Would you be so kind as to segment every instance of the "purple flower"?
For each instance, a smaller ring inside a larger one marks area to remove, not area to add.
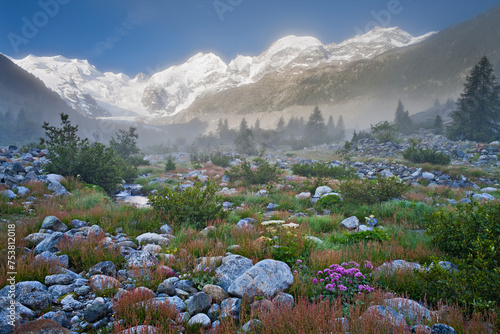
[[[322,275],[324,273],[322,271],[318,271],[317,273],[318,275]]]
[[[364,279],[366,277],[360,272],[359,272],[355,274],[354,277],[359,278],[360,278],[360,277]]]
[[[294,274],[298,274],[298,271],[296,270],[294,270]]]
[[[339,286],[338,284],[338,289],[341,291],[347,291],[347,287],[341,284]]]
[[[297,263],[301,263],[303,261],[301,259],[297,259]]]
[[[313,281],[314,284],[317,284],[318,282],[317,278],[314,278]]]
[[[348,263],[344,262],[340,265],[343,266],[347,266]]]
[[[324,282],[324,279],[320,279],[320,282]]]
[[[355,266],[355,267],[359,267],[359,264],[358,263],[354,261],[351,261],[347,264],[351,264]]]
[[[365,261],[364,268],[369,269],[373,269],[373,266],[370,261]]]

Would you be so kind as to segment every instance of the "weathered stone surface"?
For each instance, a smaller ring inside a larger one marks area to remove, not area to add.
[[[404,298],[395,298],[386,300],[386,304],[400,314],[404,316],[409,319],[413,323],[417,323],[417,324],[421,323],[425,319],[430,319],[433,313],[429,310],[421,305],[417,302],[413,300]]]
[[[309,192],[303,192],[301,193],[296,195],[295,197],[298,199],[307,199],[311,198],[311,193]]]
[[[205,314],[203,313],[199,313],[192,317],[188,322],[188,326],[200,325],[205,328],[207,328],[211,325],[211,321],[209,317]]]
[[[71,284],[74,280],[75,279],[71,276],[67,274],[58,274],[54,275],[50,275],[45,277],[45,284],[46,286],[59,285],[67,285]]]
[[[237,298],[230,298],[223,300],[220,306],[221,310],[221,318],[228,317],[238,318],[241,310],[241,299]]]
[[[393,309],[391,307],[379,305],[369,307],[361,316],[360,319],[365,322],[369,320],[375,319],[376,323],[384,327],[389,323],[392,328],[402,329],[406,327],[406,321],[404,316],[398,313]]]
[[[94,291],[100,291],[112,289],[118,289],[120,285],[120,282],[114,278],[109,276],[96,274],[90,278],[90,285]]]
[[[17,301],[27,307],[35,311],[40,310],[46,309],[51,305],[52,301],[52,295],[47,292],[42,292],[36,291],[17,296]]]
[[[68,227],[60,220],[57,217],[53,216],[47,216],[42,223],[41,229],[50,230],[58,232],[64,232],[68,231]]]
[[[326,186],[321,186],[317,188],[316,188],[314,196],[315,198],[319,198],[326,194],[331,193],[332,191],[332,189],[330,187]]]
[[[166,280],[159,284],[158,289],[158,293],[165,293],[170,296],[174,296],[175,294],[175,287],[173,283],[169,280]]]
[[[238,277],[253,266],[252,260],[239,255],[231,255],[226,257],[222,261],[222,265],[216,269],[216,275],[219,280],[219,284],[223,289],[227,291],[232,282]]]
[[[90,268],[88,273],[89,277],[96,275],[116,276],[117,270],[116,272],[116,267],[113,262],[109,261],[105,261],[97,264]]]
[[[162,235],[155,233],[148,233],[150,232],[139,235],[136,239],[139,244],[139,245],[146,244],[151,243],[149,244],[154,244],[162,246],[168,246],[170,242],[168,235]]]
[[[138,251],[133,253],[128,257],[126,265],[129,268],[139,267],[144,268],[148,268],[156,265],[160,262],[158,260],[155,256],[150,253],[146,251]]]
[[[262,328],[263,324],[260,320],[256,319],[252,319],[244,324],[241,329],[243,333],[259,333],[261,328]]]
[[[229,295],[222,287],[215,285],[208,284],[210,285],[205,285],[203,288],[203,292],[209,295],[215,302],[219,304],[225,299],[229,298]]]
[[[187,312],[192,316],[196,314],[205,312],[209,309],[212,302],[212,298],[207,294],[203,292],[198,292],[187,299],[185,303],[187,308]]]
[[[447,325],[443,324],[435,324],[432,328],[432,334],[455,334],[456,332],[453,328]]]
[[[72,285],[54,285],[48,288],[49,291],[52,295],[55,298],[59,298],[65,295],[74,291],[74,286]]]
[[[87,222],[76,219],[74,219],[69,223],[72,228],[76,228],[87,227],[89,224]]]
[[[404,260],[393,260],[395,261],[384,263],[377,268],[381,271],[390,271],[405,270],[420,269],[421,267],[418,263],[414,263],[408,262]]]
[[[53,320],[45,319],[39,319],[41,320],[36,320],[28,323],[16,328],[16,334],[71,334],[71,331],[63,327],[59,324]]]
[[[11,304],[12,299],[8,297],[0,297],[0,333],[13,333],[14,328],[10,325],[12,321],[11,316],[13,316],[16,322],[24,323],[31,319],[35,316],[35,313],[31,310],[18,302],[14,302],[14,304]]]
[[[107,304],[95,303],[94,303],[84,311],[84,320],[90,323],[93,323],[102,319],[107,316],[109,312],[109,308]]]
[[[279,306],[290,306],[290,307],[294,306],[294,298],[291,294],[283,293],[285,292],[280,292],[274,297],[273,302],[275,303]]]
[[[207,312],[207,314],[212,321],[214,321],[218,319],[220,315],[221,311],[220,310],[220,306],[217,304],[212,304]]]
[[[287,289],[291,286],[294,280],[292,273],[289,266],[283,262],[269,259],[261,261],[249,269],[243,274],[234,280],[228,289],[228,294],[239,297],[248,296],[248,297],[259,296],[273,297],[279,292],[285,291]]]
[[[55,252],[58,250],[57,245],[61,239],[64,233],[60,232],[54,232],[48,237],[42,241],[35,247],[34,252],[35,254],[39,254],[46,251]]]
[[[118,334],[159,334],[162,332],[159,328],[151,326],[143,325],[139,325],[141,326],[136,326],[119,332]]]
[[[341,223],[341,225],[345,228],[349,230],[357,229],[360,223],[358,218],[354,216],[348,218],[343,220]]]
[[[61,300],[61,305],[66,306],[66,305],[72,309],[74,310],[78,310],[82,308],[83,308],[83,304],[80,302],[74,299],[73,296],[69,295],[67,296]]]
[[[172,296],[174,297],[166,297],[165,300],[167,302],[171,305],[173,305],[178,311],[182,312],[186,310],[186,305],[182,299],[177,296]]]

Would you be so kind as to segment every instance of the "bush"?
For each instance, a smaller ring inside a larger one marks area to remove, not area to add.
[[[350,180],[345,182],[340,185],[340,191],[343,196],[345,201],[357,204],[373,204],[391,199],[400,197],[408,188],[408,186],[395,177],[385,178],[378,176],[376,180]]]
[[[297,175],[308,177],[330,177],[336,179],[351,179],[356,177],[356,169],[342,166],[333,166],[329,164],[325,163],[316,163],[314,164],[296,164],[292,166],[292,172]]]
[[[251,163],[250,163],[245,160],[241,164],[237,166],[233,166],[230,171],[226,171],[226,175],[235,180],[242,180],[245,184],[249,185],[262,184],[266,184],[271,182],[275,182],[279,177],[281,173],[277,167],[269,164],[269,162],[259,158],[253,160],[257,165],[257,169],[252,169]]]
[[[219,151],[217,151],[210,154],[210,160],[214,165],[222,167],[229,167],[231,156],[225,154]]]
[[[169,155],[165,166],[165,170],[166,172],[170,172],[176,169],[177,168],[175,163],[171,155]]]
[[[394,124],[390,124],[387,120],[382,122],[378,123],[375,125],[371,125],[371,132],[374,137],[381,142],[392,142],[396,141],[396,135],[398,128],[398,126]]]
[[[216,182],[209,180],[204,188],[201,182],[197,182],[191,187],[183,189],[178,185],[172,190],[168,188],[159,191],[155,194],[149,195],[149,201],[154,209],[167,220],[176,223],[186,224],[195,228],[202,228],[206,227],[206,222],[218,219],[224,219],[228,213],[223,210],[222,201],[220,196],[216,195],[218,188]]]
[[[390,239],[389,234],[380,228],[375,228],[374,230],[370,230],[352,233],[348,232],[345,232],[340,236],[331,235],[330,240],[333,243],[350,244],[354,244],[358,243],[362,241],[385,241]]]
[[[403,157],[408,160],[414,163],[427,163],[443,165],[448,165],[451,161],[450,157],[449,157],[443,153],[430,149],[418,149],[414,146],[410,146],[407,150],[403,152]]]
[[[324,209],[331,210],[337,207],[341,204],[341,200],[339,196],[335,195],[326,195],[328,196],[324,196],[317,201],[316,206],[318,209],[322,210]]]

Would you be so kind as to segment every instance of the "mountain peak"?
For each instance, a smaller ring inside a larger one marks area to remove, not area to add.
[[[278,40],[272,44],[270,48],[265,52],[270,54],[276,53],[282,50],[290,48],[298,50],[304,50],[311,47],[316,47],[324,45],[317,38],[308,36],[303,36],[289,35]]]

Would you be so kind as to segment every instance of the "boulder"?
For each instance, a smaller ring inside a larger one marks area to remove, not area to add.
[[[119,332],[118,334],[161,334],[162,330],[159,328],[147,325],[140,325],[138,326],[132,327],[128,329]]]
[[[71,284],[74,280],[75,279],[71,276],[67,274],[58,274],[54,275],[50,275],[45,277],[45,284],[46,286],[59,285],[67,285]]]
[[[400,314],[404,316],[409,319],[413,323],[421,324],[425,319],[430,319],[434,312],[432,312],[417,302],[413,300],[404,298],[394,298],[392,299],[386,300],[386,304]]]
[[[18,196],[11,190],[10,189],[6,190],[0,191],[0,196],[6,197],[6,198],[10,199],[14,199]]]
[[[370,323],[375,319],[375,324],[379,325],[385,328],[389,323],[392,328],[397,329],[402,329],[406,327],[406,321],[404,316],[400,314],[390,307],[386,306],[378,305],[369,307],[361,316],[359,319],[365,323]]]
[[[331,193],[332,191],[332,189],[330,187],[326,186],[321,186],[317,188],[316,188],[314,196],[315,198],[319,198],[326,194]]]
[[[139,245],[144,244],[154,244],[162,246],[168,246],[170,242],[168,235],[160,235],[156,233],[148,233],[150,232],[139,235],[136,239]]]
[[[188,322],[188,326],[200,325],[201,326],[204,328],[206,328],[210,327],[211,323],[211,321],[209,317],[205,314],[203,313],[199,313],[201,314],[197,314],[191,318]]]
[[[192,316],[196,314],[206,312],[210,307],[212,302],[212,298],[207,294],[203,292],[198,292],[193,295],[185,301],[185,303],[187,308],[187,312]]]
[[[253,266],[253,264],[251,260],[245,257],[238,255],[229,255],[222,260],[222,264],[216,270],[215,274],[219,280],[219,284],[223,289],[227,291],[232,282],[238,277]]]
[[[239,316],[241,309],[241,299],[237,298],[229,298],[222,301],[220,306],[221,310],[220,316],[223,318],[228,317],[232,317],[236,319],[240,317]]]
[[[76,219],[74,219],[69,223],[72,228],[76,228],[87,227],[89,224],[87,222]]]
[[[353,216],[343,220],[341,223],[341,225],[345,228],[349,230],[353,230],[357,228],[360,224],[359,220],[357,217]]]
[[[159,284],[158,289],[158,293],[165,293],[170,296],[174,296],[175,294],[175,289],[174,285],[169,279],[166,280]]]
[[[414,263],[408,262],[404,260],[393,260],[395,261],[385,263],[378,267],[379,271],[392,272],[392,271],[405,270],[420,269],[421,267],[418,263]]]
[[[55,231],[60,232],[64,232],[68,231],[68,227],[61,221],[56,217],[54,216],[47,216],[44,220],[41,227],[42,229]]]
[[[284,262],[267,259],[256,264],[234,280],[227,290],[230,295],[241,297],[246,296],[251,298],[255,296],[260,296],[273,297],[279,292],[285,291],[287,289],[291,286],[294,280],[290,267]]]
[[[97,274],[90,278],[90,285],[94,291],[114,290],[115,289],[117,290],[120,286],[120,282],[114,278],[109,276]]]
[[[19,334],[71,334],[71,331],[63,327],[59,324],[53,320],[47,319],[40,319],[25,324],[20,326],[16,329],[16,333]]]
[[[208,284],[203,287],[203,292],[210,296],[216,303],[220,304],[223,300],[228,298],[230,296],[229,295],[222,287],[215,285]]]
[[[80,302],[74,299],[72,295],[67,295],[66,297],[61,300],[61,305],[66,306],[72,309],[73,310],[78,310],[82,308],[83,308],[83,304]]]
[[[30,190],[28,188],[20,186],[21,187],[17,187],[17,191],[16,189],[18,195],[22,197],[25,196],[27,196],[30,192]]]
[[[43,310],[49,307],[52,303],[52,295],[47,292],[36,291],[31,293],[22,294],[17,296],[17,300],[18,302],[34,311]]]
[[[126,265],[129,268],[149,268],[154,266],[158,264],[159,262],[157,258],[149,252],[145,251],[138,251],[133,253],[128,257]]]
[[[443,324],[435,324],[432,328],[432,334],[456,334],[456,331],[451,327],[447,325]]]
[[[90,323],[93,323],[98,321],[106,317],[109,312],[109,308],[107,304],[99,303],[94,303],[84,311],[84,320]]]
[[[186,305],[183,300],[180,297],[176,296],[172,296],[174,297],[166,297],[165,300],[168,304],[173,305],[177,311],[182,312],[186,310]]]
[[[109,261],[105,261],[97,264],[90,268],[88,273],[89,277],[96,275],[116,276],[117,272],[116,268],[113,262]]]
[[[64,233],[60,232],[54,232],[48,237],[41,242],[35,247],[34,252],[35,254],[39,254],[46,251],[54,252],[58,251],[57,245]]]

